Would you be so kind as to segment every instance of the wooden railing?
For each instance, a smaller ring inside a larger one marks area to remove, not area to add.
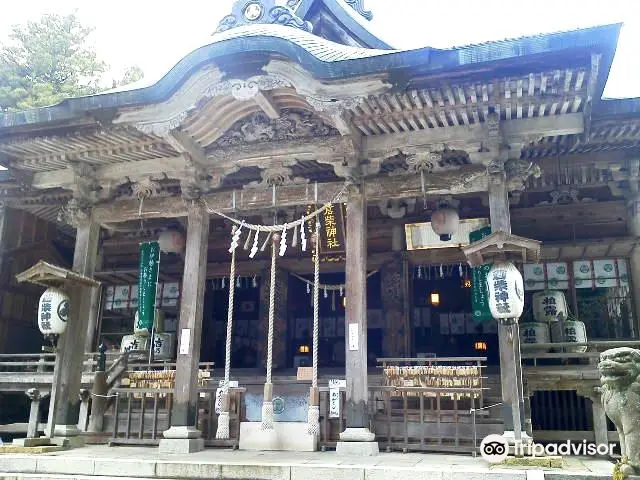
[[[394,379],[402,383],[402,367],[453,367],[476,367],[468,385],[449,385],[440,382],[458,383],[454,379],[459,380],[464,377],[448,377],[435,374],[423,373],[419,374],[432,381],[435,385],[386,385],[370,387],[370,406],[376,429],[376,438],[388,451],[397,450],[437,451],[468,452],[474,451],[475,423],[473,412],[480,417],[487,417],[489,412],[483,409],[485,392],[490,389],[483,387],[483,382],[486,378],[483,374],[486,361],[486,357],[430,357],[426,358],[378,358],[378,363],[380,368],[399,367],[399,377]]]
[[[0,373],[10,373],[14,374],[25,373],[52,373],[54,369],[56,357],[56,353],[37,353],[33,354],[0,354]],[[91,372],[95,371],[98,363],[98,357],[99,353],[85,353],[83,363],[83,373]],[[121,356],[121,353],[107,353],[108,361]]]
[[[397,387],[377,386],[369,389],[375,402],[373,417],[376,426],[381,427],[376,429],[376,438],[389,452],[393,450],[412,451],[457,452],[474,452],[474,440],[476,436],[473,412],[476,409],[476,416],[487,417],[490,413],[486,410],[479,410],[483,392],[487,388],[450,388],[416,387]]]
[[[113,388],[110,394],[115,396],[113,412],[110,444],[115,445],[123,444],[134,445],[157,445],[162,437],[162,432],[168,429],[171,424],[171,419],[174,396],[174,389],[167,389]],[[196,410],[196,424],[202,433],[206,446],[220,446],[237,448],[239,441],[240,423],[245,417],[244,397],[246,388],[230,388],[230,428],[231,438],[227,440],[219,440],[215,439],[217,427],[217,415],[215,411],[215,389],[205,387],[198,390],[198,406]]]
[[[335,448],[336,444],[339,440],[340,433],[343,432],[346,426],[346,396],[344,388],[339,390],[340,413],[337,418],[332,418],[330,414],[330,389],[327,387],[319,387],[320,399],[320,428],[319,445],[321,450],[324,451],[328,448]]]
[[[629,340],[627,341],[591,341],[583,343],[571,343],[567,342],[561,343],[529,344],[521,344],[521,355],[522,359],[526,365],[530,363],[534,366],[538,366],[538,362],[542,360],[548,365],[556,364],[573,360],[579,363],[590,364],[597,368],[597,362],[601,353],[609,349],[624,347],[638,348],[640,345],[640,340]],[[578,347],[587,347],[587,352],[574,352],[568,351]],[[544,352],[535,351],[545,349],[550,351]]]

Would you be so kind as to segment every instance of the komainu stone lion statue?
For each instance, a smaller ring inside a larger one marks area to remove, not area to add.
[[[601,376],[602,390],[602,402],[606,413],[615,425],[620,439],[622,457],[626,460],[626,464],[622,466],[621,473],[628,475],[640,474],[640,350],[624,347],[607,350],[600,355],[599,369]]]

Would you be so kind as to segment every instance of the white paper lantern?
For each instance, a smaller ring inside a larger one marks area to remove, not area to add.
[[[529,322],[521,325],[520,334],[520,338],[521,344],[531,345],[540,344],[546,344],[550,343],[550,331],[548,323],[538,322]],[[543,348],[528,348],[525,352],[545,353],[549,351],[549,348]]]
[[[153,347],[153,355],[154,359],[159,360],[172,360],[175,356],[175,338],[174,334],[164,333],[154,334]]]
[[[559,322],[550,323],[551,337],[553,343],[586,343],[587,339],[586,328],[584,323],[580,321],[563,321]],[[564,350],[571,353],[583,353],[587,351],[587,346],[580,346],[578,347],[566,347]],[[560,347],[554,350],[561,350]],[[564,336],[563,333],[563,326],[564,328]]]
[[[177,230],[171,230],[164,230],[160,235],[158,241],[161,251],[167,253],[181,253],[184,251],[186,243],[183,233]]]
[[[56,288],[49,288],[40,296],[38,311],[38,325],[41,332],[45,335],[60,335],[66,330],[69,313],[69,298],[67,294],[61,290]]]
[[[450,241],[452,236],[457,230],[459,222],[459,216],[457,211],[452,208],[446,207],[436,210],[431,217],[431,225],[434,232],[439,235],[441,241]]]
[[[164,329],[164,313],[161,309],[156,309],[154,317],[154,330],[157,332],[162,332]],[[134,334],[141,336],[149,336],[150,332],[146,328],[139,325],[139,315],[137,310],[136,310],[134,322]]]
[[[524,292],[523,277],[513,263],[507,262],[503,262],[494,264],[488,273],[487,277],[488,297],[490,309],[494,318],[499,319],[518,319],[522,314],[524,306]]]
[[[121,353],[130,352],[148,352],[149,346],[149,337],[145,337],[137,335],[128,335],[123,337],[121,344]]]
[[[555,322],[561,317],[566,319],[568,315],[568,309],[565,294],[561,291],[542,291],[533,295],[533,314],[536,321],[541,322]]]

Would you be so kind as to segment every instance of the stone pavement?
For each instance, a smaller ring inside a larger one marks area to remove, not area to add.
[[[610,480],[613,466],[609,461],[574,457],[565,459],[565,469],[534,469],[490,467],[484,460],[467,455],[382,453],[374,457],[342,457],[333,452],[294,453],[290,452],[258,452],[219,450],[208,450],[188,455],[160,455],[156,447],[122,447],[88,446],[84,448],[40,455],[10,454],[0,455],[0,479],[101,480],[114,479],[161,479],[316,480],[403,480],[414,478],[424,480]]]

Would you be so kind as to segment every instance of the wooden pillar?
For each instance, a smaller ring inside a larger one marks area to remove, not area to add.
[[[178,335],[178,348],[176,366],[175,389],[170,429],[164,432],[160,447],[160,452],[188,453],[201,450],[205,447],[196,424],[196,418],[198,398],[198,377],[201,341],[204,296],[206,277],[207,256],[209,229],[209,214],[203,206],[194,202],[188,208],[188,226],[184,266]]]
[[[7,215],[8,209],[4,206],[0,206],[0,281],[5,278],[4,265],[4,253],[6,241],[6,230],[5,226],[7,222]],[[0,353],[5,352],[6,350],[6,343],[9,337],[8,333],[9,329],[9,321],[5,318],[0,318]]]
[[[46,436],[72,437],[77,436],[79,432],[77,427],[80,402],[79,396],[84,360],[84,348],[91,305],[91,296],[87,291],[87,287],[73,287],[70,292],[70,298],[69,319],[67,329],[59,338],[51,395],[49,415]],[[100,228],[98,224],[89,220],[81,223],[77,227],[73,266],[73,271],[82,275],[92,278],[94,274]]]
[[[103,291],[102,286],[91,288],[90,309],[84,348],[86,352],[95,352],[97,349],[97,332],[100,321],[100,317],[102,313],[102,297]],[[102,249],[99,244],[95,268],[99,271],[102,266]]]
[[[500,365],[503,411],[503,419],[505,432],[511,432],[515,430],[514,422],[519,423],[521,432],[525,432],[522,371],[520,351],[519,328],[517,321],[511,324],[499,322],[498,327],[500,358]],[[505,172],[490,173],[489,180],[489,195],[490,217],[492,232],[501,231],[511,234],[511,227],[507,186]]]
[[[337,449],[338,453],[349,452],[355,453],[349,442],[368,442],[372,446],[364,449],[367,454],[377,451],[377,443],[373,443],[375,436],[369,429],[367,357],[367,211],[364,184],[350,189],[346,212],[346,296],[345,327],[346,369],[346,430],[341,433]]]
[[[629,258],[632,290],[632,297],[634,300],[634,306],[635,321],[633,328],[635,336],[640,335],[640,248],[635,246]],[[634,237],[640,237],[640,195],[635,195],[629,204],[628,219],[628,230],[630,235]]]
[[[383,342],[384,357],[401,357],[410,355],[410,349],[408,349],[409,331],[409,314],[407,309],[408,283],[407,278],[408,262],[401,252],[397,252],[394,256],[394,261],[387,264],[381,269],[382,306],[385,325],[385,332]]]

